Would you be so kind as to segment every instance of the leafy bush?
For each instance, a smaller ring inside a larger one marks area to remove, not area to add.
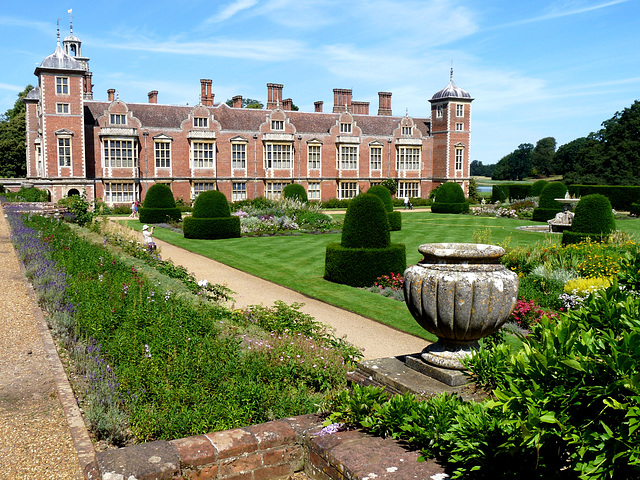
[[[431,206],[431,211],[434,213],[467,213],[469,210],[469,205],[466,201],[462,187],[458,184],[454,182],[448,182],[441,185],[437,188],[433,202]]]
[[[529,193],[530,196],[539,197],[544,187],[549,184],[549,182],[545,180],[538,180],[532,184]]]
[[[519,295],[525,299],[533,301],[542,307],[557,310],[563,305],[559,298],[564,291],[564,286],[563,282],[541,276],[531,274],[520,279],[519,288]]]
[[[4,192],[4,197],[9,201],[36,202],[50,202],[50,196],[48,190],[40,189],[33,187],[26,188],[22,186],[18,192]]]
[[[366,287],[372,285],[383,272],[396,271],[404,271],[406,267],[406,248],[404,244],[392,244],[384,248],[347,248],[336,242],[327,244],[326,250],[324,279],[331,281],[356,287]]]
[[[393,212],[394,208],[391,196],[391,194],[387,188],[381,185],[377,185],[369,188],[366,193],[369,194],[375,195],[380,198],[387,212]]]
[[[199,194],[195,201],[192,212],[192,218],[224,218],[229,217],[231,213],[229,205],[225,195],[221,192],[214,190],[208,190]]]
[[[64,218],[72,223],[76,223],[82,226],[92,223],[95,213],[90,210],[90,204],[86,198],[86,194],[83,192],[82,196],[76,195],[63,198],[57,202],[66,208],[70,215],[65,215]]]
[[[564,292],[570,294],[585,297],[600,290],[603,290],[609,287],[612,283],[610,278],[606,277],[595,277],[593,278],[578,278],[568,281],[564,286]]]
[[[615,230],[615,221],[610,202],[605,196],[597,194],[592,194],[581,198],[575,208],[575,215],[572,224],[571,230],[575,232],[607,235],[611,233]]]
[[[380,198],[374,195],[366,194],[360,194],[352,200],[345,215],[342,233],[341,245],[346,248],[384,248],[390,246],[390,237],[388,221],[384,206]]]
[[[286,198],[297,199],[303,202],[307,202],[308,200],[306,191],[302,185],[293,183],[287,185],[283,188],[282,193],[283,197]]]
[[[640,216],[640,203],[633,203],[630,207],[629,215],[637,217]]]
[[[562,210],[563,205],[555,200],[557,198],[564,198],[567,191],[567,187],[563,183],[559,182],[552,182],[543,187],[540,194],[539,205],[540,208],[558,209]]]
[[[177,207],[170,187],[165,184],[154,184],[148,189],[143,203],[139,210],[140,223],[162,223],[172,220],[177,222],[181,220],[181,210]]]

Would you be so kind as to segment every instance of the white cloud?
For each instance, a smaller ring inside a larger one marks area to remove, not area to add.
[[[22,86],[18,86],[4,83],[0,83],[0,90],[6,90],[16,92],[21,92],[26,87]]]
[[[228,5],[216,14],[208,18],[205,22],[205,24],[218,23],[225,21],[232,17],[241,11],[246,10],[256,5],[259,2],[256,0],[235,0],[234,2]]]

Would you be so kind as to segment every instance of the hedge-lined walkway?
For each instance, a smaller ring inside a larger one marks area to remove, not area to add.
[[[68,423],[60,399],[57,387],[59,371],[54,370],[52,360],[58,361],[52,342],[44,343],[43,338],[49,333],[42,325],[42,319],[34,299],[30,295],[9,235],[10,229],[0,207],[0,307],[2,314],[0,325],[0,478],[15,479],[42,479],[61,480],[82,478],[82,472]]]

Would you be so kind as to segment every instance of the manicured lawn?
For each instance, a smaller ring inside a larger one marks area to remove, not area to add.
[[[157,238],[162,240],[310,296],[357,313],[421,337],[432,339],[414,320],[403,303],[352,287],[332,283],[323,279],[326,245],[330,242],[340,242],[340,234],[258,237],[217,240],[196,240],[186,239],[180,234],[167,229],[157,228],[154,233]],[[415,264],[422,258],[417,249],[419,245],[426,243],[459,242],[473,242],[473,230],[489,228],[491,232],[492,242],[513,247],[541,242],[548,236],[560,241],[560,236],[516,230],[517,226],[535,224],[530,221],[466,215],[433,214],[429,212],[404,213],[402,231],[391,232],[392,242],[403,243],[407,246],[407,265]],[[633,233],[640,236],[640,220],[635,220],[618,221],[618,228],[628,233]],[[141,230],[141,224],[137,221],[128,221],[132,227]]]

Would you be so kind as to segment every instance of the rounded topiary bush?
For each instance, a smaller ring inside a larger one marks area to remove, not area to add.
[[[381,185],[376,185],[369,188],[366,193],[378,196],[382,201],[387,213],[389,225],[391,231],[400,231],[402,222],[400,212],[394,211],[393,201],[389,189]]]
[[[383,248],[389,246],[390,242],[390,238],[389,227],[385,209],[383,204],[379,197],[365,193],[357,196],[351,202],[346,212],[343,224],[341,245],[348,248]]]
[[[180,221],[181,217],[181,211],[176,205],[171,188],[165,184],[154,184],[148,190],[143,203],[139,210],[139,218],[141,223],[149,224],[166,222],[168,220]]]
[[[406,265],[406,250],[404,244],[391,244],[387,213],[380,197],[366,193],[358,196],[351,200],[344,219],[341,243],[331,243],[326,246],[325,273],[324,278],[330,281],[357,287],[372,286],[379,276],[395,272],[404,272]]]
[[[564,198],[568,188],[562,183],[558,182],[553,182],[543,187],[539,197],[538,207],[534,209],[533,213],[532,220],[544,222],[554,218],[557,213],[563,211],[563,205],[555,200],[557,198]]]
[[[185,238],[199,239],[211,239],[234,238],[240,237],[241,232],[240,227],[240,218],[235,216],[231,216],[228,202],[224,194],[218,191],[212,190],[200,193],[196,199],[194,205],[192,215],[184,218],[183,227],[183,233]]]
[[[615,231],[616,227],[615,220],[610,201],[603,195],[597,194],[593,194],[582,197],[576,206],[575,213],[572,223],[571,230],[563,232],[563,243],[578,243],[588,238],[592,240],[601,240]]]
[[[434,213],[467,213],[469,210],[469,205],[466,201],[463,189],[457,182],[448,182],[441,185],[437,188],[431,210]]]
[[[307,202],[308,200],[307,193],[303,186],[295,183],[292,183],[285,186],[282,191],[283,198],[288,198],[295,199],[299,200],[303,202]]]
[[[230,209],[228,201],[223,193],[215,190],[201,192],[197,197],[193,207],[192,214],[192,218],[209,218],[230,217]]]
[[[545,180],[538,180],[532,184],[530,191],[529,190],[529,195],[533,197],[539,197],[544,187],[549,184],[549,182]]]

